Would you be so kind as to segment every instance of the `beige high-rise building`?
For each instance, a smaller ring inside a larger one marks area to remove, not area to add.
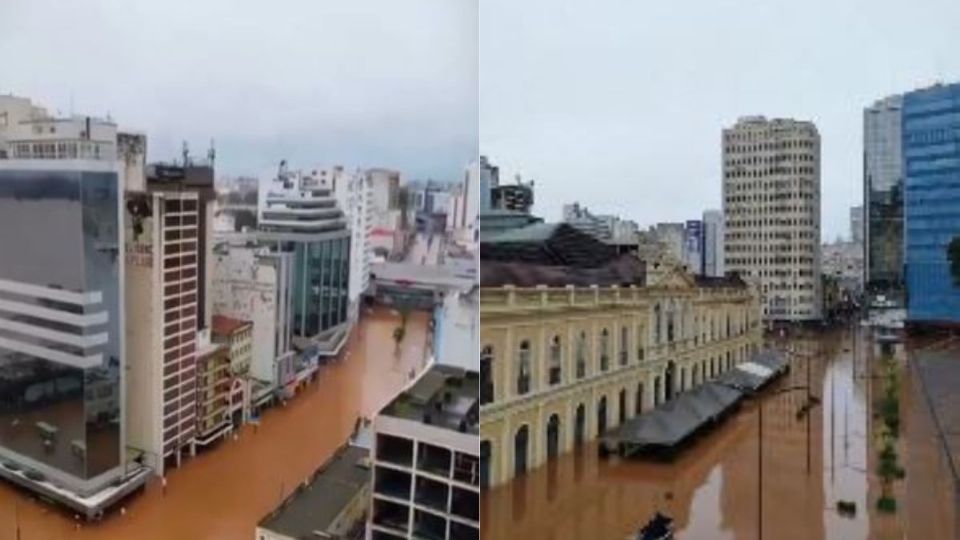
[[[739,272],[743,278],[758,284],[762,297],[762,312],[766,320],[804,321],[821,319],[822,295],[820,276],[820,137],[813,122],[758,117],[742,117],[734,126],[723,131],[723,205],[725,221],[725,264],[727,272]]]

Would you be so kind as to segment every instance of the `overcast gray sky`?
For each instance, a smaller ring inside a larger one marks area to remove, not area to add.
[[[560,0],[483,0],[480,15],[480,147],[510,179],[515,171],[536,180],[535,211],[549,220],[559,220],[563,202],[580,201],[597,213],[616,213],[644,224],[699,218],[703,208],[720,208],[720,131],[744,114],[809,119],[817,123],[822,139],[823,237],[829,239],[849,234],[849,207],[862,201],[862,108],[878,98],[935,82],[960,80],[960,2],[953,0],[892,1],[888,0],[808,0],[803,2],[724,0],[651,2],[631,0],[576,1]]]
[[[212,0],[0,0],[0,92],[27,96],[66,114],[71,107],[80,114],[110,114],[123,127],[147,132],[151,159],[168,159],[179,156],[181,140],[188,140],[195,154],[205,154],[211,138],[217,141],[219,173],[257,173],[285,158],[295,165],[389,166],[402,170],[408,177],[459,180],[467,163],[475,159],[478,142],[478,0],[312,0],[294,1]]]

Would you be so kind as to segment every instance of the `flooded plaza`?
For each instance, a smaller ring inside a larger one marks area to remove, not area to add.
[[[407,383],[412,373],[422,369],[427,345],[428,313],[411,312],[405,338],[397,351],[391,334],[401,320],[398,314],[379,308],[363,316],[340,360],[321,368],[317,379],[284,406],[276,406],[263,413],[259,427],[248,425],[241,429],[236,440],[226,440],[184,462],[180,468],[168,472],[166,494],[154,480],[143,493],[135,495],[125,503],[125,514],[114,510],[102,523],[76,523],[69,514],[5,483],[0,483],[0,539],[41,540],[70,539],[127,539],[148,540],[189,539],[229,540],[253,538],[256,523],[288,495],[296,484],[302,482],[350,436],[358,417],[370,417]],[[20,536],[15,535],[19,523]]]
[[[671,463],[598,457],[596,443],[586,444],[509,483],[484,492],[481,500],[482,538],[492,540],[520,538],[541,540],[628,539],[658,510],[674,518],[678,539],[752,539],[760,537],[771,539],[873,539],[900,538],[947,539],[955,537],[953,483],[925,403],[898,347],[896,354],[900,384],[901,434],[896,447],[906,476],[894,483],[893,492],[899,506],[894,514],[882,514],[875,509],[882,490],[876,473],[879,423],[870,406],[882,392],[878,355],[866,332],[851,327],[788,340],[783,344],[792,350],[790,371],[763,394],[762,445],[758,444],[757,400],[750,400],[721,425],[692,443]],[[820,403],[802,415],[808,387]],[[835,510],[839,501],[855,503],[855,513],[842,515]],[[762,513],[758,496],[762,489]]]

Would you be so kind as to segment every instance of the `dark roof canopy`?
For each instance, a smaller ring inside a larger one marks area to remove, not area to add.
[[[695,276],[697,286],[702,287],[742,288],[747,286],[738,273],[732,272],[724,276],[713,276],[699,275]]]
[[[540,285],[555,287],[571,285],[585,287],[593,285],[602,286],[627,286],[632,285],[645,286],[646,276],[644,263],[632,255],[623,255],[598,268],[581,268],[566,266],[553,266],[532,264],[520,262],[485,261],[481,264],[480,281],[482,287],[497,287],[505,285],[513,285],[519,287],[534,287]]]
[[[617,249],[565,223],[553,224],[537,223],[520,228],[508,230],[489,238],[481,239],[480,250],[483,264],[494,261],[516,263],[525,263],[546,266],[563,266],[575,268],[597,268],[602,267],[617,258]]]

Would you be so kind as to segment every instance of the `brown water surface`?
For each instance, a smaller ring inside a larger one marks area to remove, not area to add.
[[[762,488],[763,538],[781,540],[921,538],[926,540],[953,538],[951,509],[954,504],[944,479],[945,469],[925,410],[918,405],[908,370],[901,369],[902,436],[898,447],[907,476],[893,488],[901,509],[891,517],[874,511],[880,485],[872,472],[876,469],[876,423],[869,409],[881,387],[876,375],[877,356],[864,335],[853,327],[789,341],[789,345],[801,353],[794,356],[791,372],[766,393],[763,399]],[[598,458],[595,444],[589,444],[503,486],[482,493],[482,538],[486,540],[517,539],[541,540],[628,539],[657,509],[675,517],[679,539],[750,539],[759,538],[759,507],[758,419],[756,402],[748,402],[728,421],[693,444],[672,463]],[[805,389],[774,395],[777,389],[807,385],[822,402],[808,416],[796,414],[807,399]],[[857,510],[854,516],[841,516],[835,510],[837,501],[854,501]]]
[[[156,482],[126,503],[126,514],[112,513],[102,523],[82,524],[79,529],[71,516],[0,482],[0,539],[13,539],[18,521],[21,540],[86,539],[135,539],[139,540],[194,539],[229,540],[253,538],[256,523],[282,500],[296,484],[303,481],[349,437],[358,416],[370,417],[406,384],[412,371],[421,369],[425,352],[428,314],[412,312],[399,354],[395,354],[392,332],[399,322],[399,316],[382,309],[364,316],[340,362],[321,368],[319,378],[285,406],[274,407],[263,414],[260,427],[244,426],[237,440],[223,441],[169,473],[166,496]]]

